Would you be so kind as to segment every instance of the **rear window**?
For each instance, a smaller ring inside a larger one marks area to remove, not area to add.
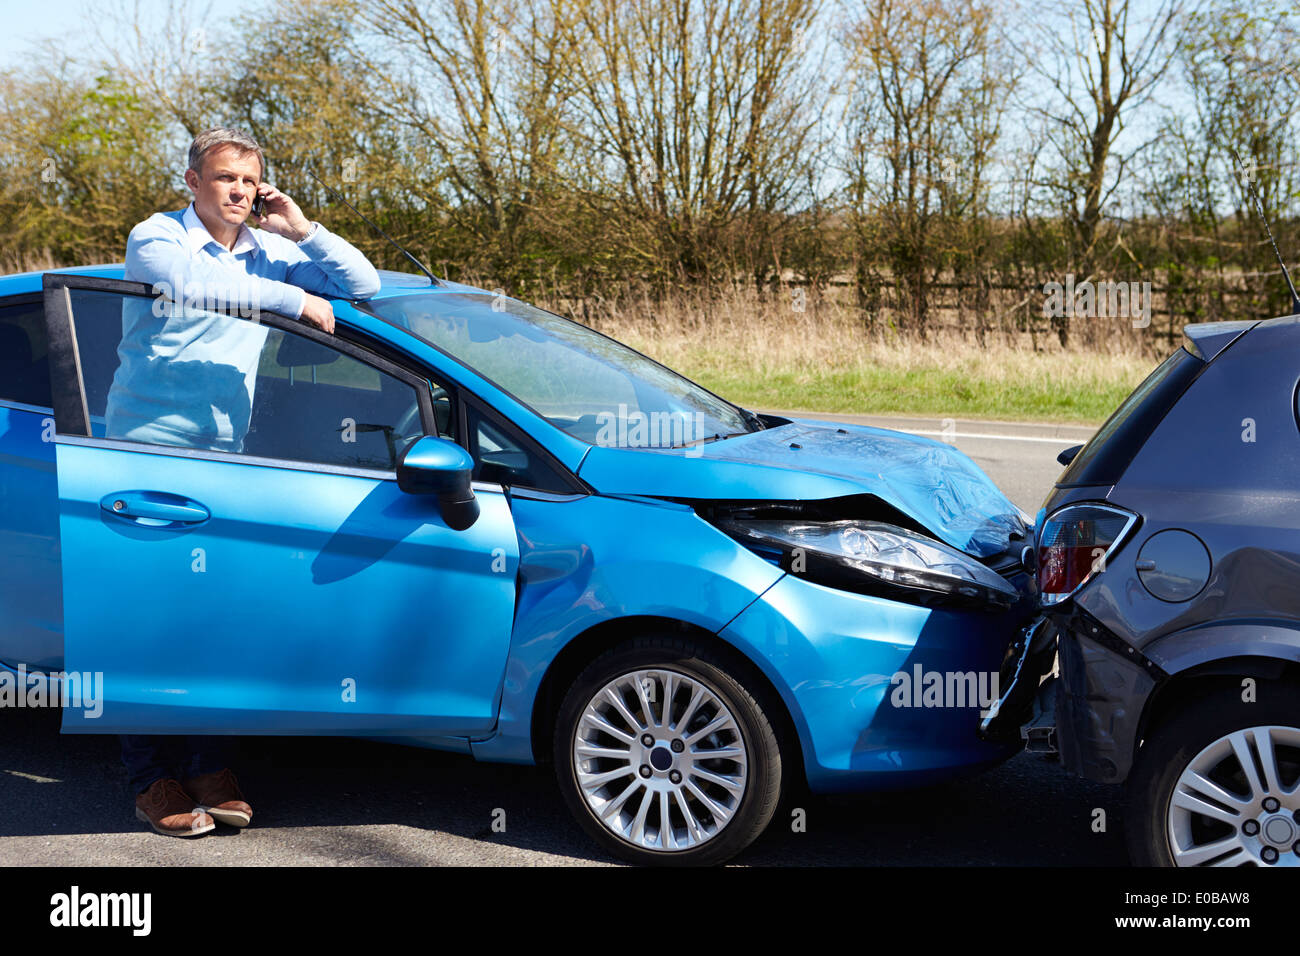
[[[1116,410],[1075,458],[1057,482],[1058,486],[1109,485],[1116,483],[1136,454],[1159,423],[1181,396],[1206,363],[1180,348],[1153,371]]]

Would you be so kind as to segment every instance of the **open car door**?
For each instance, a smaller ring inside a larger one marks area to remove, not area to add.
[[[403,450],[423,434],[437,434],[430,382],[347,340],[274,315],[242,317],[171,304],[140,283],[50,273],[45,278],[45,315],[50,340],[65,621],[65,671],[102,676],[102,713],[65,707],[64,732],[469,736],[493,728],[513,621],[518,544],[507,498],[499,485],[475,483],[481,516],[463,532],[446,527],[432,498],[399,491],[394,470]]]

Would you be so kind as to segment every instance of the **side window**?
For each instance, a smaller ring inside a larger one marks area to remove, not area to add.
[[[474,479],[510,486],[518,486],[564,494],[573,490],[568,481],[540,454],[531,450],[513,429],[493,416],[487,415],[472,402],[468,402],[466,408],[469,437],[469,450],[475,461]]]
[[[52,406],[48,361],[47,337],[42,303],[36,302],[0,305],[0,400],[42,407]]]
[[[324,344],[244,318],[172,304],[164,300],[99,291],[71,290],[71,301],[92,433],[103,437],[325,464],[392,470],[404,449],[423,433],[417,390],[412,385]]]

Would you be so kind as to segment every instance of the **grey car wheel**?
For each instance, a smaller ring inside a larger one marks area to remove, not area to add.
[[[1300,691],[1286,684],[1260,681],[1257,696],[1243,700],[1241,685],[1218,686],[1188,697],[1177,712],[1158,722],[1148,733],[1127,784],[1130,808],[1125,821],[1131,858],[1139,865],[1176,866],[1300,866]]]
[[[613,834],[643,849],[672,853],[695,848],[717,837],[728,825],[742,801],[748,779],[748,745],[726,703],[701,680],[667,667],[630,670],[612,679],[592,695],[583,710],[574,739],[572,758],[575,775],[589,809]]]
[[[1300,751],[1300,728],[1265,724],[1238,730],[1219,737],[1193,757],[1176,781],[1167,816],[1171,852],[1175,866],[1300,865],[1300,785],[1287,786],[1281,779],[1281,766],[1288,754]]]
[[[709,864],[724,861],[752,842],[771,819],[781,792],[780,747],[762,702],[766,695],[738,663],[679,636],[639,638],[604,654],[585,669],[574,682],[560,707],[553,744],[557,776],[567,803],[584,829],[611,852],[634,862],[654,864]]]

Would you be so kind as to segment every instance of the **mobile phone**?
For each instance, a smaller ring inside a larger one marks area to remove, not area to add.
[[[251,212],[253,216],[260,219],[264,213],[264,197],[260,194],[255,194],[252,204]]]

